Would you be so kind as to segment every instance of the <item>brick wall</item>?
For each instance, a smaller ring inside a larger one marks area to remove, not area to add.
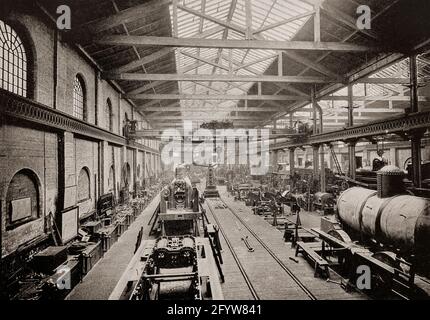
[[[81,139],[75,139],[76,161],[75,160],[76,174],[76,180],[81,170],[85,168],[89,171],[90,181],[90,199],[82,202],[78,202],[79,209],[79,213],[81,217],[89,213],[96,208],[96,201],[98,194],[98,189],[97,185],[98,181],[98,165],[97,161],[98,157],[98,144],[94,142],[88,141]]]
[[[4,119],[0,127],[0,207],[2,235],[1,257],[3,257],[15,251],[19,247],[46,233],[45,218],[51,211],[54,215],[59,209],[79,205],[81,217],[96,208],[96,201],[100,195],[109,191],[109,172],[113,163],[115,167],[115,182],[118,194],[121,178],[121,173],[124,163],[129,162],[131,171],[130,190],[133,190],[135,170],[133,153],[137,151],[123,146],[111,145],[107,142],[94,141],[68,132],[59,133],[43,131],[47,129],[35,128],[33,124],[13,123],[8,119]],[[24,29],[26,35],[30,40],[26,47],[34,57],[34,100],[44,105],[72,115],[73,111],[73,84],[75,77],[79,74],[85,82],[87,122],[107,130],[106,102],[109,97],[112,105],[113,121],[113,133],[122,135],[124,116],[127,111],[129,119],[144,120],[142,116],[134,111],[130,103],[121,99],[119,93],[106,81],[100,79],[98,71],[83,58],[81,54],[62,41],[58,42],[57,72],[54,71],[55,30],[38,17],[13,12],[7,19]],[[5,200],[9,184],[14,175],[24,168],[30,169],[38,177],[40,197],[40,218],[27,223],[10,230],[6,230],[6,210],[7,204]],[[83,167],[88,168],[90,176],[90,199],[77,203],[77,182],[80,171]],[[139,160],[142,176],[144,171],[142,151]],[[57,77],[56,96],[55,96],[54,78]],[[111,157],[115,153],[115,162]]]
[[[44,217],[50,212],[55,213],[56,209],[58,189],[57,186],[57,138],[55,134],[49,133],[34,129],[5,124],[0,127],[0,189],[1,215],[2,241],[2,257],[14,251],[21,245],[43,234],[45,226],[44,221]],[[10,230],[6,230],[6,221],[7,205],[5,201],[8,188],[10,182],[16,173],[23,169],[30,169],[37,177],[39,188],[39,194],[40,218]]]

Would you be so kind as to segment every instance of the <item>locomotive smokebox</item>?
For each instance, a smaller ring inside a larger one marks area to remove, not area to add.
[[[403,180],[405,175],[402,170],[395,166],[390,165],[384,167],[377,172],[377,182],[378,198],[386,198],[401,194],[405,192]]]

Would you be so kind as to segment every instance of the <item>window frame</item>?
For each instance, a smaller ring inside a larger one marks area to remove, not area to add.
[[[105,110],[106,114],[106,119],[105,119],[107,122],[106,126],[108,131],[113,132],[114,130],[113,108],[112,103],[110,98],[109,97],[106,101],[106,106]]]
[[[77,74],[74,79],[73,84],[73,96],[72,100],[73,106],[73,116],[78,119],[86,122],[88,121],[87,102],[87,95],[85,82],[83,77],[79,74]],[[82,119],[80,116],[80,112],[79,115],[76,111],[77,106],[76,102],[82,102]],[[78,84],[82,94],[79,96],[77,96],[78,92],[76,91],[77,85]],[[78,100],[77,97],[81,97]]]
[[[18,21],[7,19],[0,19],[0,20],[5,26],[10,28],[16,35],[20,42],[26,58],[26,67],[25,74],[26,82],[24,90],[26,94],[24,95],[14,92],[0,86],[0,89],[19,96],[30,99],[35,99],[36,78],[36,65],[37,67],[36,59],[36,55],[35,46],[33,41],[27,28]],[[0,60],[0,64],[3,62]],[[4,72],[1,69],[0,72]]]

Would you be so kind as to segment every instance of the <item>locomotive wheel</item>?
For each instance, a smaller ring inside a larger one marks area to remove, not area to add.
[[[352,243],[352,241],[348,234],[344,231],[343,230],[339,230],[333,229],[328,232],[328,234],[336,238],[337,239],[342,241],[346,243]]]
[[[344,231],[339,229],[332,229],[327,233],[337,239],[346,243],[352,243],[352,241],[348,234]],[[341,253],[334,253],[333,257],[334,256],[337,257],[339,263],[342,265],[345,263],[345,255]]]
[[[342,181],[341,186],[341,191],[345,191],[345,190],[349,189],[350,186],[349,185],[347,181]]]
[[[388,251],[381,251],[379,252],[373,253],[372,256],[374,258],[393,268],[395,268],[402,271],[406,271],[401,267],[400,262],[396,261],[396,257],[395,253]]]
[[[374,289],[374,293],[378,296],[384,296],[387,292],[391,290],[392,285],[392,281],[391,276],[385,274],[375,273],[377,274],[372,274],[373,282],[376,284]],[[372,257],[393,268],[400,269],[398,270],[404,271],[400,265],[398,261],[396,261],[396,256],[393,252],[385,251],[378,252],[372,253]]]

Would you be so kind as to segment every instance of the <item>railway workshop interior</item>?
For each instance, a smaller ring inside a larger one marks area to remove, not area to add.
[[[18,0],[0,0],[0,300],[428,300],[430,295],[430,2],[425,0]]]

